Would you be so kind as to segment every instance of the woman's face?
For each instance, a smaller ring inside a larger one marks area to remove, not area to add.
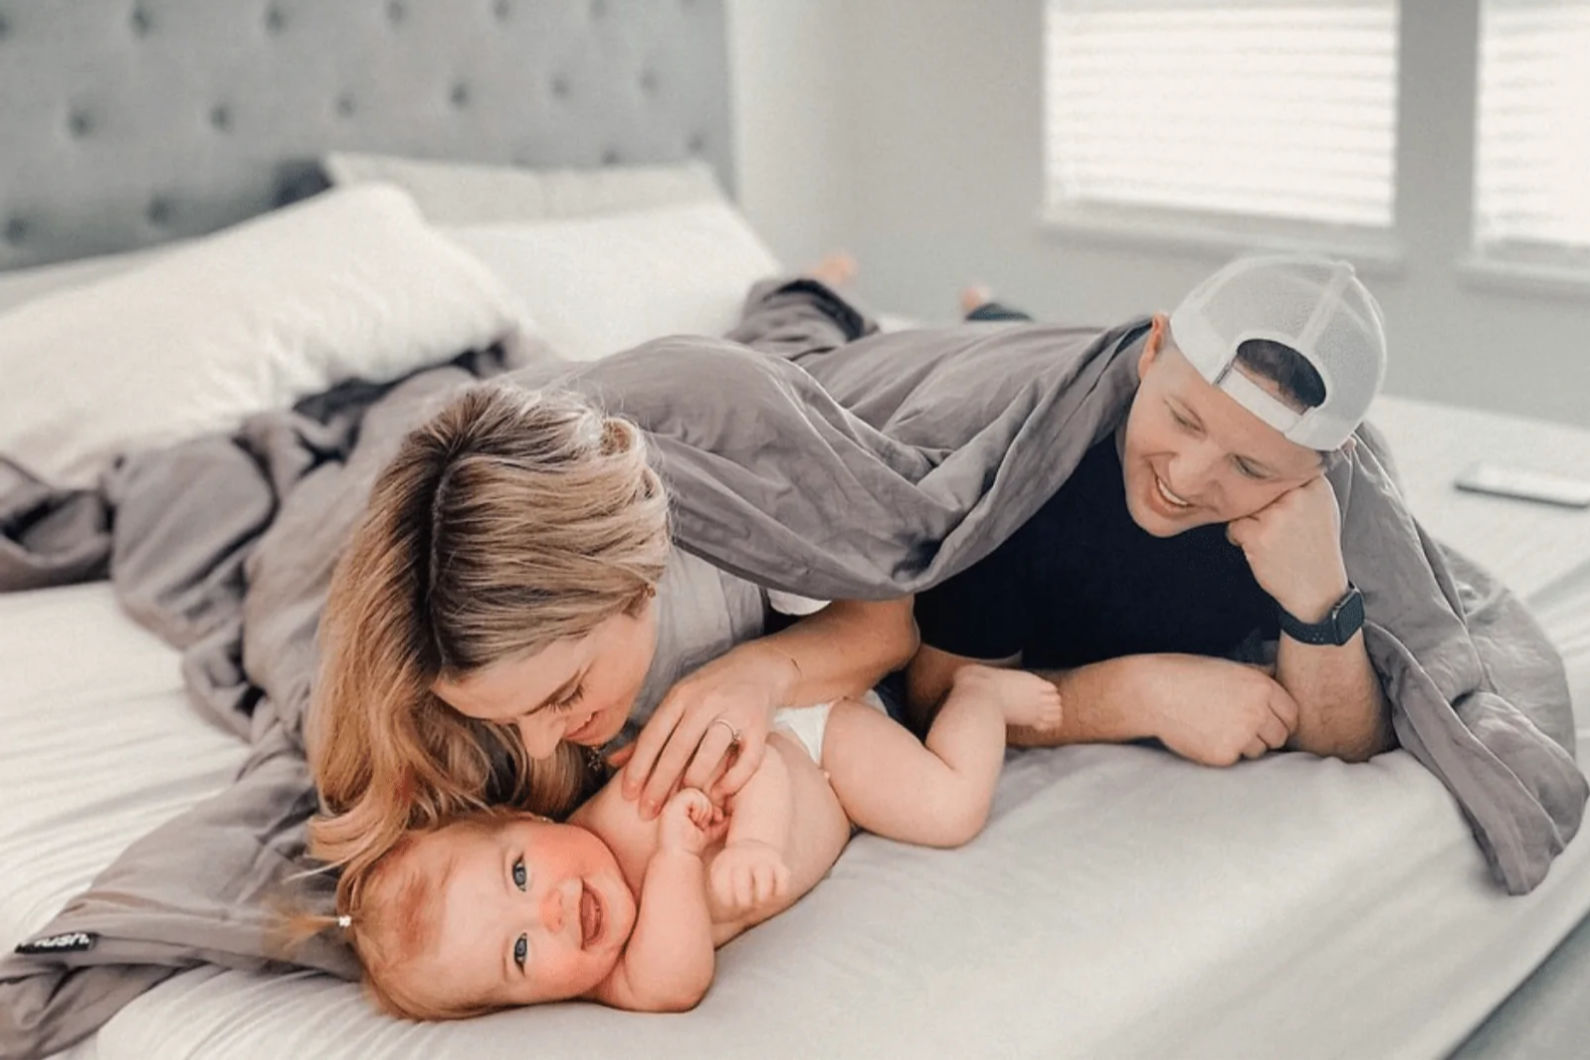
[[[617,735],[627,719],[654,655],[656,639],[656,610],[649,598],[638,615],[622,610],[581,637],[557,641],[536,653],[496,663],[458,679],[438,678],[431,688],[444,702],[465,716],[516,727],[531,759],[549,758],[561,740],[592,747],[603,745]]]

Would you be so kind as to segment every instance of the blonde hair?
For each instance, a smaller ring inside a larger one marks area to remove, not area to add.
[[[569,811],[592,783],[581,749],[562,743],[551,758],[530,763],[513,728],[464,717],[431,691],[438,677],[457,680],[501,660],[527,656],[560,639],[582,636],[613,615],[644,606],[668,556],[667,498],[637,427],[569,395],[529,392],[501,384],[471,387],[407,439],[375,484],[366,511],[333,575],[320,630],[321,661],[308,724],[309,758],[324,811],[310,822],[310,854],[341,869],[337,908],[349,909],[363,874],[411,828],[426,828],[498,800],[559,817]]]

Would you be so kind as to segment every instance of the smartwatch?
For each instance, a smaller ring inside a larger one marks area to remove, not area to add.
[[[1286,635],[1303,644],[1343,646],[1362,628],[1365,618],[1363,599],[1360,591],[1350,583],[1346,594],[1334,604],[1324,619],[1315,623],[1304,622],[1283,608],[1279,608],[1279,627]]]

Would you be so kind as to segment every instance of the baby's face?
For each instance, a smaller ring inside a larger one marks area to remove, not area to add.
[[[520,817],[493,829],[444,829],[422,839],[414,851],[415,869],[440,880],[437,936],[435,946],[402,973],[424,991],[443,990],[452,999],[497,1006],[517,1006],[579,997],[610,974],[634,926],[635,902],[610,849],[596,835],[583,828]]]

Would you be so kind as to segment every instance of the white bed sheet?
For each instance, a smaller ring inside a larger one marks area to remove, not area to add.
[[[1359,767],[1288,754],[1222,771],[1203,769],[1142,747],[1083,747],[1012,755],[988,831],[965,850],[945,854],[858,837],[824,884],[792,910],[724,949],[714,990],[692,1015],[648,1018],[571,1004],[503,1014],[463,1024],[424,1026],[388,1021],[365,1008],[354,987],[310,974],[270,977],[207,968],[180,974],[126,1007],[76,1057],[517,1056],[529,1051],[591,1055],[923,1055],[1438,1056],[1461,1041],[1590,909],[1590,840],[1579,837],[1532,896],[1508,899],[1491,884],[1465,825],[1440,785],[1401,751]],[[0,597],[0,796],[8,808],[0,822],[0,945],[33,931],[131,840],[227,782],[245,755],[233,737],[199,717],[181,693],[176,654],[124,618],[103,584]],[[1464,416],[1394,403],[1379,418],[1397,445],[1415,507],[1436,530],[1522,587],[1567,658],[1577,689],[1590,684],[1590,533],[1570,534],[1550,510],[1480,498],[1443,498],[1435,459],[1459,459]],[[1578,447],[1590,462],[1590,437],[1543,433]]]

